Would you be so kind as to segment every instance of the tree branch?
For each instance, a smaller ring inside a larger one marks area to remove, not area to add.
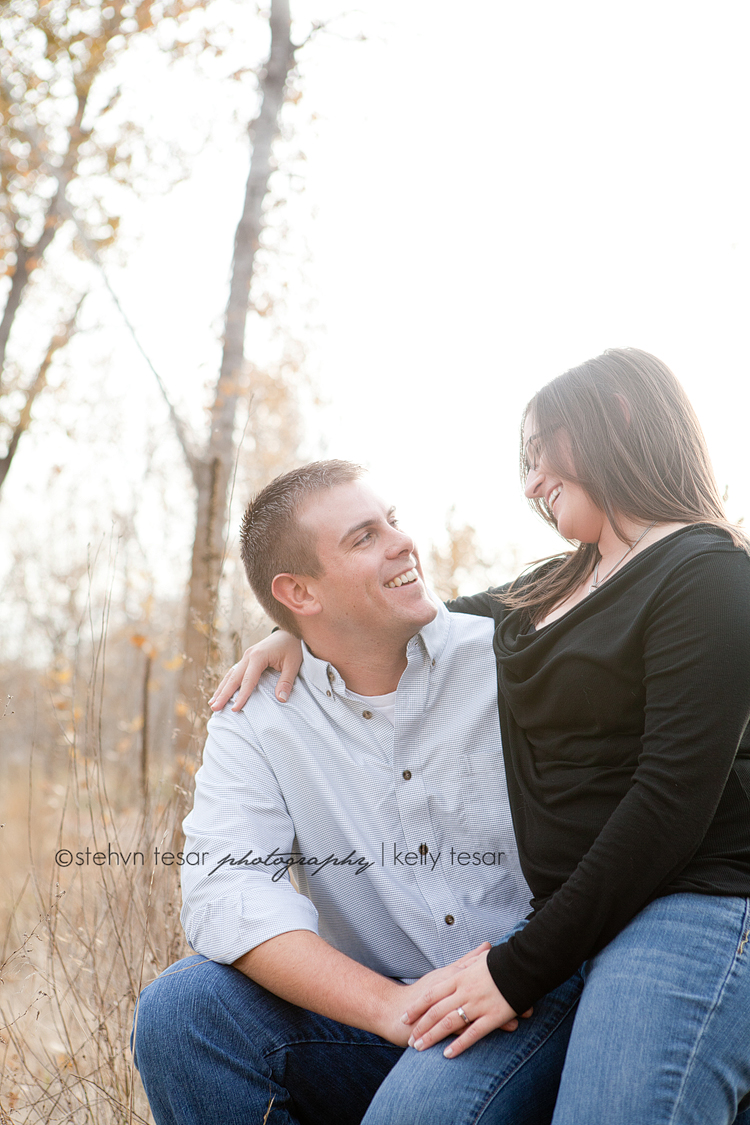
[[[34,378],[25,391],[25,401],[12,433],[5,456],[0,459],[0,490],[4,482],[22,436],[29,428],[33,406],[36,399],[46,386],[49,369],[55,354],[67,345],[77,330],[77,319],[86,294],[84,294],[79,300],[72,314],[58,332],[52,337],[42,362]]]
[[[105,285],[135,344],[153,375],[168,409],[170,419],[194,481],[197,486],[199,469],[199,458],[192,445],[186,426],[178,414],[169,396],[166,388],[157,370],[142,345],[134,328],[111,285],[96,248],[88,237],[66,198],[62,200],[62,208],[66,215],[74,224],[81,240],[92,262],[97,266]]]
[[[55,235],[60,223],[60,210],[72,172],[70,156],[72,150],[77,157],[77,146],[71,145],[63,168],[53,168],[42,162],[48,175],[56,180],[57,188],[47,207],[42,232],[35,245],[31,247],[25,246],[16,223],[16,264],[12,279],[11,286],[0,323],[0,393],[2,389],[2,378],[5,367],[8,343],[13,324],[31,273],[41,259]],[[31,145],[39,152],[44,151],[43,140],[38,130],[26,127],[24,131]],[[0,89],[7,100],[12,101],[13,96],[4,79],[0,78]],[[82,110],[79,102],[79,117]]]
[[[318,33],[326,29],[333,19],[325,20],[313,21],[310,32],[298,43],[292,45],[295,53],[302,49],[316,37]]]

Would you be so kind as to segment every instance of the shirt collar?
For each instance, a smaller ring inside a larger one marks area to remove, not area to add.
[[[438,611],[436,617],[408,641],[406,649],[408,659],[415,653],[420,651],[425,654],[430,663],[434,666],[444,651],[450,626],[450,615],[442,603],[438,603]],[[304,678],[314,687],[330,698],[334,692],[343,693],[347,688],[337,669],[329,662],[314,656],[306,644],[302,640],[303,666]]]

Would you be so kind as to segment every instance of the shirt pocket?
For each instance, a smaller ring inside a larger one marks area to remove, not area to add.
[[[461,768],[462,778],[485,777],[498,773],[504,777],[504,762],[501,748],[482,748],[475,750],[467,751],[462,754],[461,761]]]
[[[471,850],[504,850],[505,832],[510,815],[502,750],[482,750],[463,754],[461,765],[460,792],[467,843]]]

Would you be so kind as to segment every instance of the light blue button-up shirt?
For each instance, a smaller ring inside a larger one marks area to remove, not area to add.
[[[528,912],[530,895],[520,867],[512,826],[501,747],[491,619],[448,613],[441,605],[437,617],[407,644],[408,663],[396,691],[395,724],[349,693],[337,670],[305,649],[301,672],[287,704],[279,704],[273,695],[277,674],[268,672],[240,714],[226,708],[210,720],[202,766],[196,776],[195,806],[184,822],[186,842],[182,865],[183,925],[191,946],[208,957],[226,964],[275,935],[300,929],[313,931],[347,955],[385,976],[410,981],[459,957],[485,939],[495,943]],[[293,868],[301,893],[296,891],[287,874]]]

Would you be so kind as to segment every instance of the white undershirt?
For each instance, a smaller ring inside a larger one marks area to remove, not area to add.
[[[347,694],[351,697],[359,701],[371,710],[381,713],[395,728],[395,709],[396,691],[384,695],[372,696],[364,696],[347,689]]]

